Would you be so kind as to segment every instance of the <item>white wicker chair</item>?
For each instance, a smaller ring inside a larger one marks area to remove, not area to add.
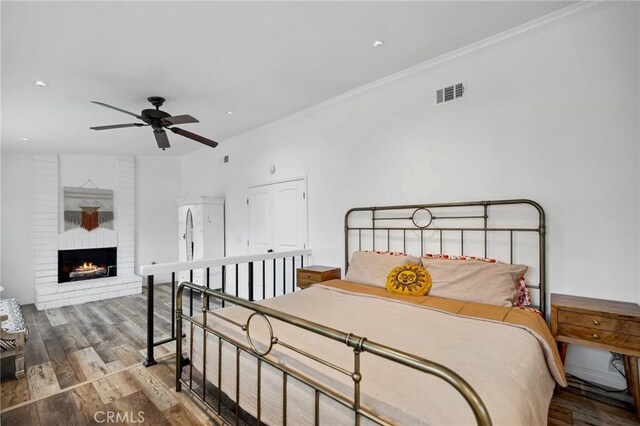
[[[15,375],[17,379],[21,377],[25,374],[24,363],[24,357],[25,343],[28,338],[28,329],[26,326],[22,312],[19,305],[15,299],[0,299],[0,359],[15,357]]]

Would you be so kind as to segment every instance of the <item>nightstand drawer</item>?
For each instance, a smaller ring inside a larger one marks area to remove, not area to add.
[[[636,336],[640,336],[640,322],[622,320],[613,318],[595,315],[591,315],[561,310],[558,313],[558,319],[559,323],[571,324],[595,329],[622,333]]]
[[[315,282],[320,281],[321,281],[322,277],[322,272],[310,271],[306,271],[300,270],[297,275],[299,283],[302,280],[310,280]]]
[[[317,280],[303,279],[299,278],[297,281],[297,285],[300,287],[304,287],[305,288],[311,285],[320,282]]]
[[[636,336],[619,333],[596,328],[586,327],[562,323],[558,323],[558,334],[564,336],[583,340],[589,342],[621,348],[625,348],[637,351],[640,350],[640,339]]]

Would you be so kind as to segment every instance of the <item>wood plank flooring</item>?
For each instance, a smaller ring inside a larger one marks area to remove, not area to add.
[[[65,389],[83,382],[93,380],[141,362],[144,358],[142,350],[146,345],[146,290],[142,294],[41,311],[37,311],[34,305],[26,305],[22,307],[25,318],[30,331],[30,337],[25,347],[26,375],[18,380],[12,378],[12,363],[10,358],[2,368],[3,374],[0,396],[0,406],[4,409],[13,405],[55,394]],[[156,306],[154,337],[158,340],[168,338],[171,330],[171,294],[170,285],[163,284],[155,286]],[[200,310],[199,297],[194,297],[194,309]],[[185,297],[187,310],[189,300]],[[162,354],[159,349],[156,353]]]
[[[26,375],[22,379],[4,378],[0,384],[0,423],[4,425],[46,425],[54,423],[77,425],[104,423],[109,412],[122,416],[117,423],[141,423],[153,425],[195,425],[220,424],[221,420],[186,392],[175,393],[174,386],[173,343],[156,348],[157,365],[147,368],[141,366],[146,340],[146,294],[137,295],[38,312],[33,305],[22,306],[31,333],[25,352]],[[634,416],[630,397],[626,394],[610,394],[587,387],[574,380],[570,387],[557,393],[552,400],[548,418],[550,425],[640,425],[640,420]],[[154,335],[158,340],[169,336],[171,320],[170,286],[156,285],[156,327]],[[143,420],[134,416],[143,411]]]
[[[611,393],[588,386],[572,378],[568,377],[569,387],[556,392],[552,400],[548,416],[549,424],[561,426],[572,425],[640,425],[640,418],[636,418],[632,399],[629,393]]]

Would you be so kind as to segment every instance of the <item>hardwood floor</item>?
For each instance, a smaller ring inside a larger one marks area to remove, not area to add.
[[[175,393],[174,388],[173,342],[156,348],[157,365],[147,368],[141,366],[146,340],[146,294],[137,295],[38,312],[33,305],[22,306],[30,331],[30,338],[26,346],[25,359],[27,373],[22,379],[6,378],[0,384],[0,423],[4,425],[46,425],[54,423],[76,425],[105,423],[107,415],[115,416],[110,423],[141,423],[153,425],[195,425],[220,424],[221,420],[186,392]],[[640,420],[634,416],[630,397],[626,394],[610,394],[586,387],[573,380],[570,387],[557,393],[552,401],[549,413],[549,425],[640,425]],[[156,339],[163,339],[169,336],[171,317],[170,286],[156,285]],[[197,296],[194,300],[194,310],[199,310]]]
[[[8,409],[4,407],[0,419],[0,424],[23,426],[42,426],[52,424],[77,425],[91,425],[100,423],[166,425],[188,425],[199,426],[224,424],[217,416],[185,392],[176,393],[174,389],[173,358],[170,354],[148,369],[138,363],[91,381],[74,385],[53,395],[16,405]]]
[[[632,399],[628,392],[620,393],[605,392],[586,385],[575,379],[568,377],[569,387],[556,392],[552,400],[549,412],[549,424],[562,426],[569,425],[640,425],[640,418],[636,417]]]

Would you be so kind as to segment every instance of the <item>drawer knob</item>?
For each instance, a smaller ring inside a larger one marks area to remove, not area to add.
[[[594,333],[593,336],[594,339],[599,339],[600,337],[598,334]]]
[[[593,320],[593,324],[597,326],[601,325],[599,324],[601,323],[597,320]]]

